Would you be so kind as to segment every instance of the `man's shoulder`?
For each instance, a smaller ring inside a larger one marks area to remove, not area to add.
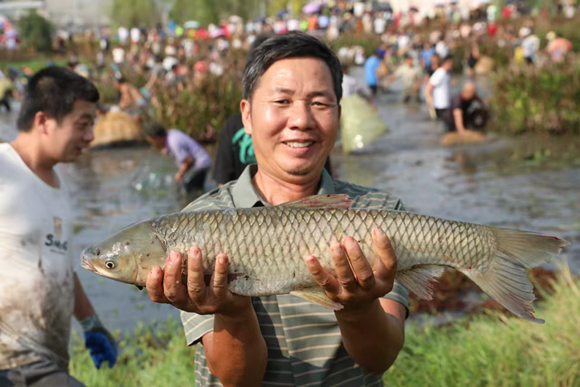
[[[402,208],[402,203],[399,198],[387,192],[381,191],[377,189],[358,185],[338,180],[334,180],[335,192],[338,194],[347,194],[353,202],[352,208],[381,209],[398,209]]]
[[[230,181],[222,186],[206,193],[195,200],[185,207],[181,212],[192,212],[208,210],[213,210],[229,208],[234,208],[234,203],[231,191],[236,182],[237,181]]]

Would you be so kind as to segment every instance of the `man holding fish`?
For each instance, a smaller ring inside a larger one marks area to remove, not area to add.
[[[172,251],[164,272],[158,267],[151,271],[146,287],[153,302],[170,302],[183,311],[182,318],[189,346],[198,343],[196,358],[196,383],[201,386],[221,382],[224,386],[297,385],[312,383],[333,385],[349,380],[348,386],[366,386],[381,384],[382,374],[392,365],[403,345],[407,300],[407,290],[394,284],[396,259],[383,232],[376,228],[373,238],[379,258],[371,268],[354,238],[348,237],[330,246],[338,278],[322,268],[315,256],[308,257],[305,264],[331,300],[344,305],[344,309],[333,312],[290,295],[253,298],[233,294],[228,289],[228,256],[219,254],[211,284],[206,286],[203,279],[202,255],[210,253],[194,247],[188,251],[188,282],[181,282],[181,256]],[[258,166],[248,167],[236,183],[232,183],[195,201],[185,211],[226,207],[250,207],[275,205],[317,194],[347,194],[369,207],[403,209],[400,201],[386,194],[335,181],[322,169],[335,142],[339,127],[342,70],[337,58],[324,44],[304,34],[289,34],[269,39],[258,48],[247,65],[244,78],[244,99],[241,104],[244,126],[253,139]]]
[[[342,71],[337,58],[323,43],[308,35],[296,32],[269,38],[250,55],[244,74],[244,87],[241,108],[245,132],[251,135],[258,164],[248,166],[239,179],[199,198],[180,213],[164,215],[132,225],[82,252],[82,266],[100,275],[139,286],[146,286],[152,301],[171,304],[180,309],[188,345],[198,344],[195,359],[196,385],[253,386],[359,386],[382,385],[382,374],[392,365],[404,343],[404,322],[407,312],[407,289],[428,300],[434,291],[431,282],[448,266],[463,273],[494,299],[517,316],[536,323],[543,323],[532,314],[533,288],[524,270],[549,261],[569,243],[556,237],[442,219],[405,212],[401,202],[388,194],[332,179],[322,168],[336,140],[339,125]]]

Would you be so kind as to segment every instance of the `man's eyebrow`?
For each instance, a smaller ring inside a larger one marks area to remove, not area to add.
[[[83,113],[82,115],[78,117],[76,121],[80,121],[86,119],[90,119],[88,120],[94,121],[95,117],[92,115],[88,113]]]
[[[275,87],[274,90],[276,92],[287,94],[292,94],[295,92],[293,91],[295,90],[281,87]]]
[[[312,98],[313,97],[331,97],[333,93],[329,90],[317,90],[309,93],[308,92],[308,97]],[[280,87],[275,87],[274,91],[277,92],[284,94],[293,94],[294,90],[292,89]]]
[[[314,91],[308,94],[309,97],[320,97],[318,96],[326,97],[330,97],[332,94],[332,92],[328,90],[320,90],[318,91]]]

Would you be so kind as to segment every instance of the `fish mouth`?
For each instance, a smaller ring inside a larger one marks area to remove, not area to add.
[[[86,249],[81,255],[81,267],[92,272],[97,273],[97,271],[89,258],[87,258],[86,253]]]

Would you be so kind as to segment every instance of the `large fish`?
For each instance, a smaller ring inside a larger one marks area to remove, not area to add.
[[[568,242],[556,237],[447,220],[402,211],[354,209],[347,195],[316,195],[277,206],[242,209],[227,209],[171,214],[150,219],[127,227],[100,243],[84,250],[81,257],[83,267],[105,277],[144,287],[149,270],[156,264],[163,268],[169,251],[176,250],[185,254],[192,245],[202,249],[204,269],[209,276],[213,272],[216,256],[223,252],[229,257],[231,280],[228,288],[234,293],[249,296],[260,296],[290,293],[329,308],[340,309],[341,305],[330,300],[312,278],[303,260],[308,254],[318,257],[325,268],[334,269],[329,249],[332,241],[351,236],[357,240],[370,263],[375,260],[371,231],[376,226],[383,230],[389,237],[398,261],[396,280],[420,298],[431,299],[434,281],[447,266],[463,272],[491,297],[513,313],[527,320],[539,323],[544,321],[534,317],[531,304],[534,299],[533,287],[524,270],[550,261]]]

